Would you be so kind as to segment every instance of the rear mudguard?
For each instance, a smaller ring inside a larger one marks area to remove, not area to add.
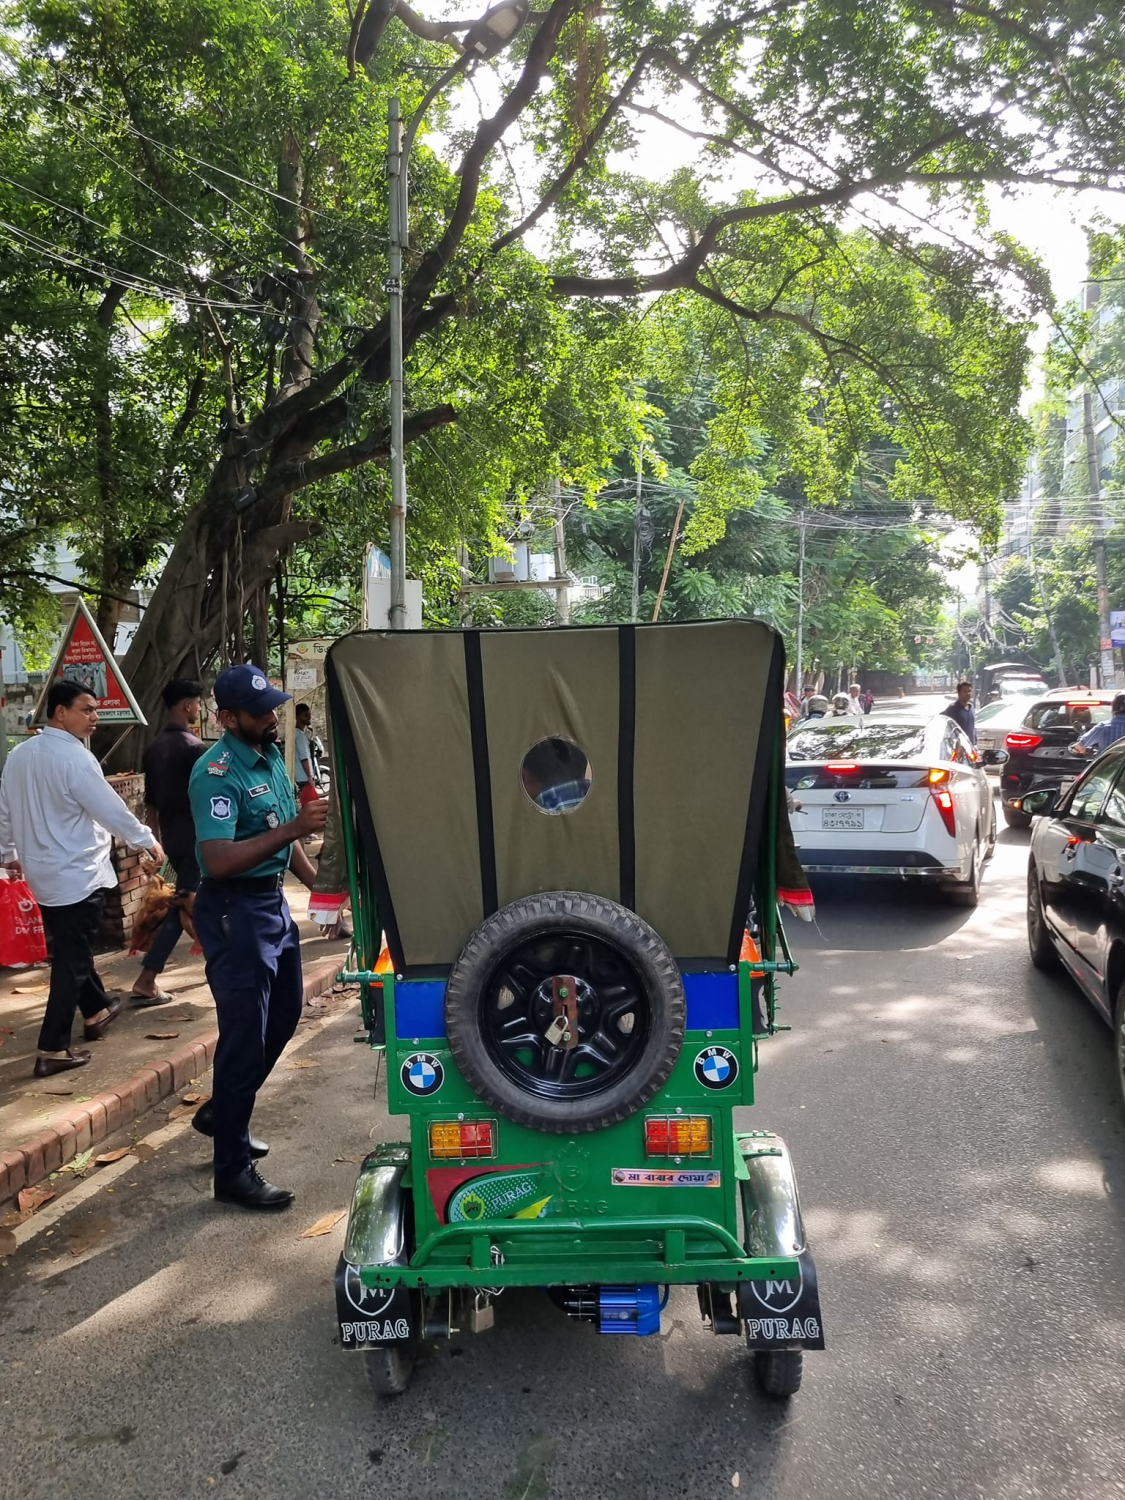
[[[744,1239],[747,1251],[755,1256],[798,1257],[798,1278],[743,1282],[738,1289],[739,1306],[749,1346],[756,1349],[797,1348],[824,1349],[824,1341],[815,1265],[805,1235],[792,1162],[783,1139],[769,1132],[737,1133],[735,1162],[745,1225]]]
[[[408,1146],[390,1143],[381,1145],[365,1159],[355,1184],[344,1249],[337,1266],[335,1282],[337,1314],[341,1347],[349,1349],[391,1344],[407,1344],[419,1336],[419,1299],[406,1287],[364,1287],[360,1275],[361,1267],[405,1265],[409,1257],[410,1193],[402,1183],[411,1157]]]

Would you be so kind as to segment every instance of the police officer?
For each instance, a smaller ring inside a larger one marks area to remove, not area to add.
[[[216,1199],[254,1209],[281,1210],[293,1202],[293,1192],[266,1182],[254,1163],[270,1149],[248,1132],[256,1095],[297,1027],[304,997],[299,938],[282,889],[287,867],[311,890],[316,873],[299,840],[325,828],[328,801],[311,802],[299,811],[277,742],[277,707],[290,696],[270,686],[263,671],[250,664],[228,668],[215,681],[214,696],[224,734],[193,766],[189,789],[202,879],[194,907],[194,924],[205,955],[207,978],[216,1003],[219,1037],[214,1064],[212,1099],[194,1116],[195,1129],[214,1137],[214,1194]]]

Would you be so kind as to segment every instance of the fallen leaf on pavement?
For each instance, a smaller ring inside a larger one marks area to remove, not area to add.
[[[120,1160],[131,1153],[132,1147],[125,1147],[98,1155],[95,1159],[95,1165],[106,1165]]]
[[[192,1104],[201,1105],[209,1101],[211,1096],[204,1092],[194,1091],[183,1094],[182,1099],[185,1104]]]
[[[195,1104],[181,1103],[167,1113],[167,1120],[170,1122],[196,1113],[197,1107]]]
[[[57,1097],[68,1097],[74,1094],[72,1089],[48,1089],[43,1091],[49,1095]]]
[[[161,1040],[175,1039],[179,1036],[180,1032],[155,1032],[146,1034],[146,1039]]]
[[[0,1256],[7,1256],[15,1253],[17,1246],[17,1242],[14,1233],[9,1228],[0,1228]]]
[[[176,1023],[184,1023],[193,1021],[197,1018],[192,1015],[171,1015],[167,1017],[169,1022]]]
[[[140,1163],[148,1160],[156,1154],[156,1148],[145,1142],[139,1142],[131,1148]]]
[[[345,1215],[347,1210],[343,1209],[338,1211],[332,1211],[323,1215],[297,1237],[304,1239],[327,1235]]]
[[[48,989],[48,985],[38,985],[34,986],[13,986],[13,993],[19,995],[24,995],[46,993]]]
[[[79,1256],[94,1246],[106,1233],[110,1226],[110,1220],[106,1218],[94,1218],[71,1226],[66,1230],[65,1237],[67,1249],[72,1256]]]
[[[335,1163],[359,1164],[362,1159],[349,1156],[340,1156],[333,1159]]]
[[[21,1213],[31,1213],[56,1196],[53,1190],[33,1186],[20,1190],[17,1197],[17,1202]]]
[[[288,1064],[290,1069],[302,1069],[315,1068],[320,1066],[319,1062],[311,1060],[299,1059]]]
[[[92,1149],[88,1149],[80,1153],[70,1162],[64,1165],[60,1170],[78,1175],[82,1175],[88,1168],[94,1155]]]

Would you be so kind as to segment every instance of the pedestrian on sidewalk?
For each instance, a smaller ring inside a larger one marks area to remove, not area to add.
[[[0,859],[15,876],[26,880],[40,907],[52,948],[50,987],[33,1074],[42,1078],[87,1064],[90,1051],[71,1051],[71,1034],[76,1006],[85,1018],[84,1040],[100,1040],[121,1011],[121,1000],[110,1001],[94,963],[93,946],[101,925],[106,892],[118,884],[110,859],[113,835],[162,863],[165,854],[154,832],[138,820],[104,778],[99,763],[84,743],[97,725],[96,699],[82,684],[59,679],[48,689],[45,730],[13,748],[0,779]]]
[[[214,1194],[216,1199],[253,1209],[283,1209],[293,1201],[293,1193],[265,1181],[255,1164],[270,1148],[249,1131],[256,1095],[296,1029],[304,999],[299,937],[282,889],[287,868],[311,890],[317,874],[299,840],[326,827],[328,800],[309,801],[299,812],[280,749],[276,708],[290,696],[271,686],[257,665],[230,667],[215,680],[214,695],[224,734],[209,753],[194,763],[189,786],[202,877],[193,912],[218,1017],[219,1037],[214,1063],[212,1099],[192,1118],[195,1129],[214,1138]]]
[[[311,708],[306,702],[295,707],[295,778],[298,800],[301,805],[318,800],[320,795],[314,774],[309,735],[311,724]]]
[[[197,892],[201,873],[195,856],[195,832],[188,792],[189,777],[196,761],[205,751],[205,744],[194,731],[200,719],[202,684],[193,678],[171,680],[162,693],[168,721],[144,753],[146,821],[162,843],[175,873],[177,898]],[[180,905],[173,905],[155,934],[131,993],[133,1006],[144,1007],[167,1003],[174,997],[158,988],[158,980],[183,930]]]

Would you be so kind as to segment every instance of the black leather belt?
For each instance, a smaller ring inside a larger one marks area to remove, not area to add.
[[[284,885],[284,871],[275,875],[258,877],[240,877],[223,880],[217,880],[205,876],[201,882],[201,889],[217,894],[262,894],[278,892]]]

